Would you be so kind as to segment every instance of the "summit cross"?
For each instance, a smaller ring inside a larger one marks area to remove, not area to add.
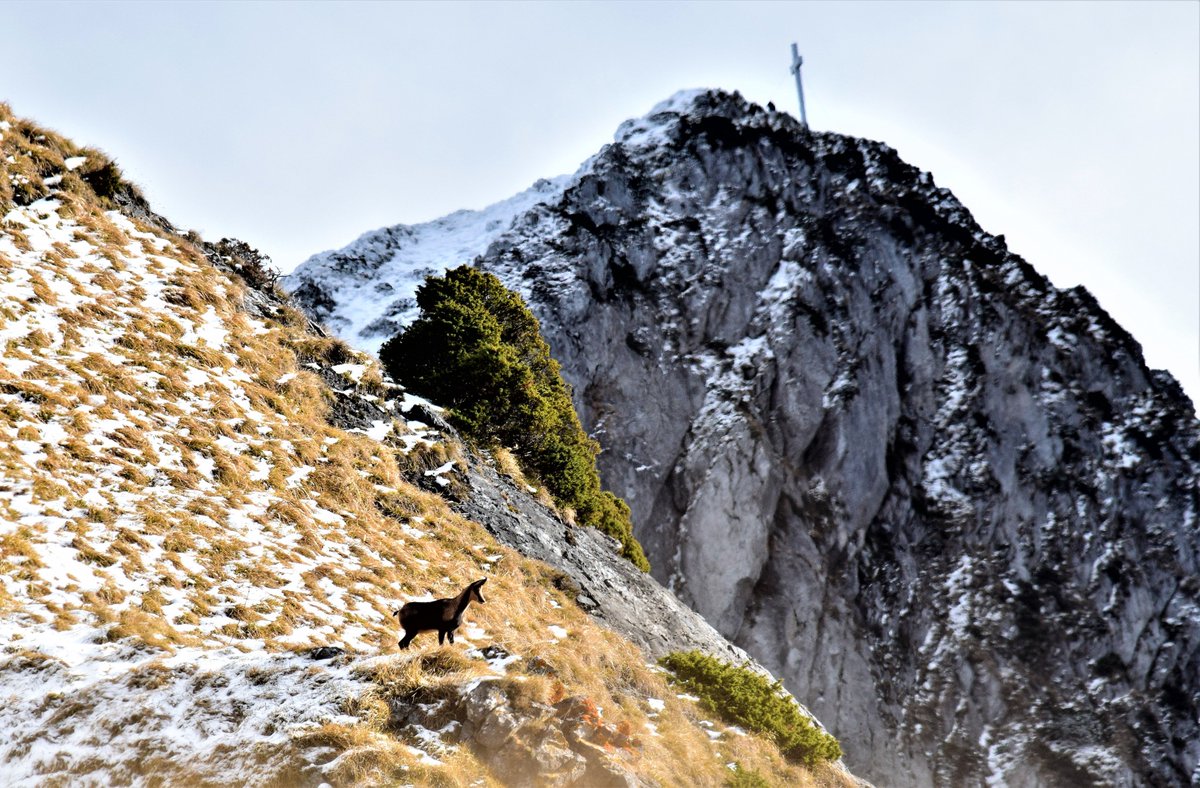
[[[803,59],[799,53],[796,42],[791,44],[792,60],[791,71],[795,77],[799,100],[800,118],[802,124],[806,129],[808,126],[806,117],[804,97],[801,78],[801,67],[803,63]]]

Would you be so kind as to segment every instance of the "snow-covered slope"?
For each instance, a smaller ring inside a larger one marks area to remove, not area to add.
[[[416,317],[415,291],[427,276],[475,259],[521,215],[537,204],[556,199],[570,179],[568,175],[536,182],[530,189],[478,211],[462,210],[428,223],[413,225],[397,225],[366,233],[344,249],[317,253],[284,279],[287,288],[303,299],[314,317],[363,350],[377,353],[383,342]]]
[[[106,157],[14,117],[0,104],[0,782],[6,785],[138,785],[621,784],[719,783],[734,760],[781,783],[850,782],[835,765],[812,771],[784,761],[771,743],[721,723],[673,692],[650,660],[668,650],[699,647],[735,659],[741,654],[648,578],[632,570],[599,533],[582,534],[562,568],[528,559],[491,535],[513,532],[546,548],[570,537],[564,523],[460,443],[431,405],[383,380],[374,362],[315,332],[302,314],[269,290],[249,288],[248,261],[228,258],[237,244],[210,246],[156,216]],[[392,609],[409,600],[449,596],[484,575],[488,602],[471,606],[453,644],[439,648],[428,633],[399,653]],[[678,629],[633,642],[596,621],[637,637],[628,608],[642,598]]]
[[[387,640],[387,596],[363,593],[338,567],[367,544],[346,536],[347,511],[305,480],[364,439],[328,432],[313,444],[305,397],[321,397],[310,372],[292,363],[280,369],[280,336],[296,330],[243,312],[236,287],[182,239],[136,226],[118,210],[95,211],[76,195],[51,192],[50,196],[8,211],[0,239],[2,441],[0,499],[0,645],[0,761],[6,784],[38,783],[53,776],[101,780],[183,771],[226,783],[246,780],[247,758],[227,755],[244,749],[266,776],[304,764],[302,735],[343,717],[343,706],[370,686],[347,665],[318,668],[295,650],[330,644],[372,652]]]
[[[628,124],[561,193],[517,218],[477,261],[527,297],[575,394],[582,419],[607,448],[599,460],[606,485],[627,499],[655,572],[720,630],[778,673],[838,735],[855,770],[886,784],[1183,784],[1200,779],[1200,424],[1171,376],[1145,368],[1137,343],[1082,289],[1058,291],[996,238],[983,232],[956,198],[880,143],[808,131],[788,117],[720,92],[688,92]],[[318,299],[339,300],[337,283]]]
[[[263,398],[288,392],[297,370],[250,377],[239,357],[260,347],[271,326],[238,313],[215,270],[113,210],[80,222],[51,196],[10,212],[0,242],[6,320],[0,334],[7,347],[0,364],[4,420],[0,593],[6,608],[21,611],[0,618],[1,659],[0,758],[7,781],[38,781],[52,774],[125,775],[148,769],[151,760],[187,756],[216,781],[238,781],[246,763],[222,754],[241,747],[257,751],[267,772],[291,757],[295,733],[340,716],[343,702],[367,689],[346,667],[331,668],[320,683],[307,680],[313,663],[288,649],[334,642],[358,649],[382,643],[386,599],[356,599],[330,578],[315,582],[323,566],[342,562],[344,546],[331,540],[304,552],[278,513],[287,505],[319,532],[344,523],[344,515],[319,503],[302,482],[322,457],[301,457],[295,427]],[[252,482],[224,501],[233,474]],[[285,495],[268,484],[270,475],[283,476]]]

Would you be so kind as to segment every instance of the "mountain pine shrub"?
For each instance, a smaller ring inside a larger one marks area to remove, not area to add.
[[[670,653],[658,662],[672,673],[677,684],[700,698],[702,705],[732,723],[769,736],[787,757],[810,766],[820,762],[837,760],[842,754],[840,746],[834,737],[816,726],[791,698],[783,693],[781,681],[772,682],[747,666],[735,665],[696,651]]]
[[[771,783],[759,771],[743,768],[740,763],[735,763],[731,774],[724,783],[725,788],[772,788]]]
[[[507,290],[495,276],[465,265],[426,279],[416,294],[421,316],[408,328],[383,344],[379,357],[391,376],[413,391],[448,407],[454,424],[472,440],[487,447],[506,447],[547,487],[557,504],[574,508],[580,521],[620,540],[624,556],[644,571],[650,568],[640,545],[633,536],[628,505],[610,492],[602,490],[595,460],[600,448],[583,430],[571,400],[571,391],[540,332],[540,325],[519,295]]]

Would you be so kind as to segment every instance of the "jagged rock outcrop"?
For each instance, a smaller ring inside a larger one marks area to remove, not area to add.
[[[623,128],[560,193],[516,217],[476,262],[526,295],[575,393],[582,420],[606,447],[600,463],[605,483],[630,502],[638,534],[660,578],[725,634],[778,674],[842,742],[851,769],[884,784],[1183,784],[1200,779],[1200,534],[1200,431],[1191,404],[1169,374],[1147,370],[1138,345],[1082,288],[1060,291],[978,226],[954,197],[882,144],[803,129],[793,119],[719,92],[684,93]],[[338,277],[315,260],[294,276],[333,304],[340,300]],[[342,267],[353,264],[352,246],[338,254]]]

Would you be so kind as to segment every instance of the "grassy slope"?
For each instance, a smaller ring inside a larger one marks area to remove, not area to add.
[[[404,481],[405,450],[431,439],[393,407],[394,421],[366,435],[334,429],[324,420],[329,392],[305,362],[329,343],[305,333],[299,313],[284,308],[272,319],[253,319],[243,309],[243,284],[213,268],[187,239],[128,219],[81,175],[103,170],[103,156],[14,118],[0,107],[0,184],[0,359],[0,700],[0,771],[39,783],[72,782],[87,774],[108,783],[146,777],[259,784],[495,781],[475,753],[399,724],[405,702],[453,695],[481,679],[495,681],[517,706],[569,696],[590,697],[610,724],[626,723],[641,743],[615,756],[637,774],[666,785],[720,784],[734,759],[788,786],[845,780],[830,768],[816,775],[785,763],[769,743],[729,730],[713,739],[695,705],[677,697],[634,646],[594,623],[552,586],[554,572],[496,543],[481,527],[452,513],[443,500]],[[467,582],[487,575],[489,604],[471,607],[457,645],[439,648],[428,633],[402,654],[390,610],[411,597],[451,595]],[[389,394],[373,363],[346,367],[346,387],[368,397]],[[314,663],[298,652],[316,645],[341,645],[347,655]],[[516,658],[487,661],[478,649],[497,644]]]

